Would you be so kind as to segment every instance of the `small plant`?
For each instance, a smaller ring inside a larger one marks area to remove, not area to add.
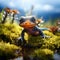
[[[50,32],[52,32],[54,34],[57,32],[58,28],[57,26],[51,26],[50,28]]]

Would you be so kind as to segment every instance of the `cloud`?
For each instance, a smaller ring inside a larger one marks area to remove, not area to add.
[[[52,0],[54,1],[50,0],[45,0],[47,1],[41,0],[32,0],[34,1],[30,0],[20,0],[16,1],[14,0],[5,0],[7,1],[3,0],[0,0],[0,4],[2,4],[2,5],[14,8],[16,8],[20,9],[20,8],[26,11],[30,10],[32,5],[34,5],[34,9],[35,11],[38,10],[43,12],[44,11],[50,12],[51,11],[56,12],[60,12],[60,0]],[[59,10],[58,8],[59,5]]]
[[[51,5],[47,4],[43,5],[42,4],[39,4],[35,5],[34,11],[35,10],[46,11],[50,11],[54,10],[54,7]]]
[[[11,1],[10,3],[9,1],[9,6],[11,7],[15,7],[15,4]]]
[[[33,2],[30,0],[21,0],[21,5],[25,10],[28,9],[26,10],[30,9],[30,7],[36,3],[35,0],[33,0]]]
[[[43,10],[47,11],[51,11],[55,8],[51,5],[44,5],[43,8]]]

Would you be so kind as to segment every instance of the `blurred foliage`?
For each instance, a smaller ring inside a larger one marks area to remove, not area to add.
[[[16,52],[18,50],[22,51],[21,50],[21,48],[15,45],[9,43],[1,42],[0,43],[0,59],[2,57],[6,59],[11,58],[19,56],[18,55]]]
[[[15,23],[13,24],[6,22],[8,23],[2,24],[0,24],[0,39],[1,39],[6,42],[14,43],[16,39],[20,36],[21,30],[22,30],[20,26],[19,28],[19,25]]]
[[[31,46],[37,47],[33,49],[35,50],[31,50],[33,51],[29,53],[33,56],[31,57],[34,57],[34,60],[36,59],[41,60],[39,59],[44,60],[53,60],[53,55],[56,49],[57,51],[58,49],[58,53],[60,53],[60,34],[59,32],[56,32],[55,36],[52,32],[48,31],[43,31],[44,34],[48,36],[50,36],[50,38],[46,38],[44,39],[39,36],[33,36],[29,35],[28,40],[28,44],[33,45]],[[57,35],[58,33],[59,35]]]
[[[36,50],[35,50],[33,54],[31,56],[35,57],[33,58],[36,59],[37,58],[39,60],[53,60],[53,51],[52,51],[48,49],[38,49]]]
[[[53,50],[57,49],[55,48],[60,48],[60,36],[55,35],[51,32],[47,31],[43,31],[45,35],[50,36],[50,38],[46,38],[44,39],[39,36],[35,37],[31,36],[29,36],[28,43],[34,46],[37,46],[35,45],[40,46],[41,44],[41,48],[47,48]]]
[[[51,36],[49,39],[44,40],[44,45],[42,46],[46,45],[44,46],[50,49],[55,49],[60,48],[60,36],[55,35],[52,33],[48,31],[44,31],[45,34]],[[57,31],[57,33],[58,33],[58,32]]]
[[[0,13],[0,23],[2,20],[2,13]]]
[[[0,13],[0,23],[2,20],[3,14],[4,10],[3,9]]]
[[[60,32],[56,32],[58,33],[55,33],[55,35],[60,36]]]
[[[44,40],[44,39],[39,36],[35,37],[37,36],[33,36],[29,35],[28,40],[28,44],[32,45],[33,46],[37,46],[42,44]]]

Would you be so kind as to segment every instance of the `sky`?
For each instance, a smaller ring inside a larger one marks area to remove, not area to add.
[[[34,6],[33,12],[37,15],[40,15],[37,13],[41,13],[39,14],[43,13],[47,14],[45,13],[58,13],[59,15],[60,11],[60,0],[0,0],[0,7],[3,6],[4,7],[8,7],[16,9],[20,9],[18,10],[22,9],[24,11],[29,11],[30,10],[32,5]]]

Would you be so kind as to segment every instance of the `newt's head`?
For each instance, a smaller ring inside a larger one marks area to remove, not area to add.
[[[34,28],[32,27],[36,26],[36,21],[35,17],[29,16],[25,17],[21,17],[19,25],[23,27],[24,28]]]
[[[21,17],[19,24],[21,27],[26,28],[32,28],[36,26],[38,24],[42,22],[42,20],[41,19],[37,19],[33,16],[27,16],[25,17]]]

